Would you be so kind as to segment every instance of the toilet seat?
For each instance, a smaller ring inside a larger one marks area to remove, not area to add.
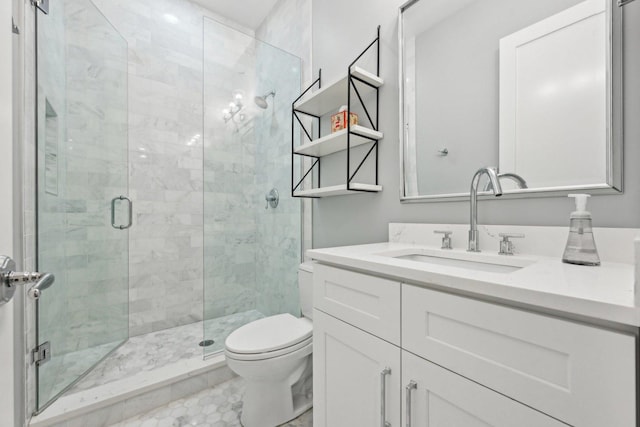
[[[228,336],[225,342],[225,348],[230,353],[240,355],[264,355],[282,351],[287,352],[294,351],[293,347],[311,340],[313,329],[312,324],[308,319],[295,317],[290,314],[286,313],[268,317],[252,322],[237,329]]]
[[[225,349],[225,355],[228,359],[232,359],[240,361],[255,361],[271,359],[292,354],[299,351],[306,352],[308,348],[310,354],[312,345],[312,344],[312,338],[310,337],[304,341],[289,347],[269,352],[259,353],[237,353],[233,352],[228,349]]]

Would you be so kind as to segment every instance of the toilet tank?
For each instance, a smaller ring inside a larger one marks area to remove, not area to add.
[[[305,262],[300,265],[298,271],[298,279],[300,299],[300,305],[303,316],[311,320],[313,316],[313,266],[314,262]]]

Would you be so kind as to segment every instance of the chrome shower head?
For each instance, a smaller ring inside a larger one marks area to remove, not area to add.
[[[276,93],[275,91],[272,91],[267,94],[263,96],[258,96],[254,97],[254,101],[257,106],[262,109],[264,109],[268,108],[269,103],[268,105],[267,99],[270,95],[271,96],[275,97]]]

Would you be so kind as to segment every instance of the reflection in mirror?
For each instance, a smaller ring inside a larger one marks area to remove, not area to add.
[[[614,192],[621,189],[621,126],[617,104],[620,85],[616,73],[621,59],[619,37],[620,9],[610,0],[414,0],[400,8],[401,67],[401,143],[403,175],[402,199],[408,201],[467,197],[471,176],[479,167],[496,166],[501,174],[516,174],[526,180],[526,187],[514,180],[503,180],[505,193],[525,195],[560,195],[580,188],[594,192]]]

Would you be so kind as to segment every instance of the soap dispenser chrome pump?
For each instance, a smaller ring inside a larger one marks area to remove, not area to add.
[[[588,194],[569,194],[569,197],[575,198],[576,210],[570,214],[570,227],[569,234],[562,261],[566,263],[591,266],[599,266],[600,262],[595,243],[592,231],[592,221],[591,214],[586,209]]]

